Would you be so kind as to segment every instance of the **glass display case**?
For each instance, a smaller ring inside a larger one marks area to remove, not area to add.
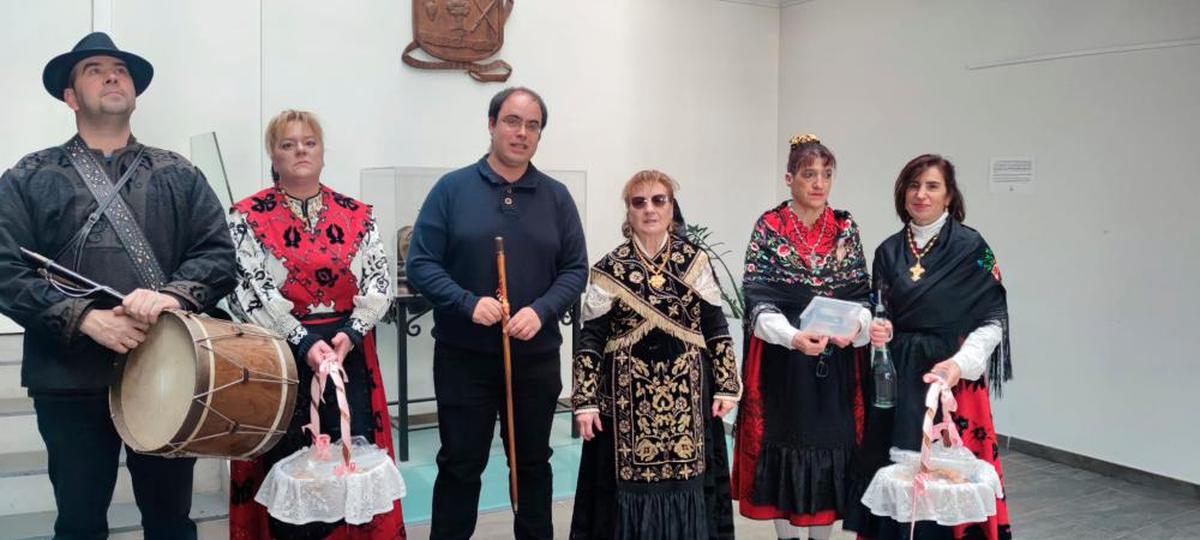
[[[222,207],[227,209],[231,207],[234,201],[217,138],[215,131],[191,136],[190,141],[190,161],[202,171],[221,203]]]

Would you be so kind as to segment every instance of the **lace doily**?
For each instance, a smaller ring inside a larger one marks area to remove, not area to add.
[[[323,456],[311,446],[302,449],[276,463],[270,470],[254,499],[266,507],[272,517],[289,524],[301,524],[319,521],[332,523],[342,520],[349,524],[358,525],[370,522],[374,515],[391,511],[394,501],[406,495],[406,485],[396,466],[385,450],[368,443],[361,437],[354,437],[352,445],[355,470],[338,474],[337,468],[341,465],[341,442],[330,445],[328,453]]]
[[[944,448],[939,445],[931,449],[930,460],[934,473],[925,483],[923,492],[914,496],[914,478],[920,468],[921,453],[891,449],[892,464],[877,471],[861,501],[876,515],[890,517],[900,522],[933,520],[943,527],[984,521],[996,513],[996,500],[1004,495],[996,469],[985,461],[978,459],[965,447]]]

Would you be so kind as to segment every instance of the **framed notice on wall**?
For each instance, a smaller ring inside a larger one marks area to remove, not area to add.
[[[1033,189],[1035,169],[1034,159],[1030,157],[1013,157],[1011,158],[992,158],[990,163],[989,180],[989,185],[991,193],[1032,193]]]

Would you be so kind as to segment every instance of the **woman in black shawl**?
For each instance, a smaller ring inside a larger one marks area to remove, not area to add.
[[[570,539],[673,539],[702,540],[733,537],[732,506],[729,491],[728,461],[722,419],[736,404],[742,392],[732,342],[721,307],[720,290],[706,252],[672,231],[675,183],[667,175],[653,170],[640,172],[628,181],[622,194],[628,210],[624,231],[627,239],[593,266],[582,309],[584,325],[573,365],[574,382],[572,399],[576,423],[584,439]]]
[[[965,217],[964,199],[956,184],[953,164],[940,156],[926,154],[911,160],[901,171],[894,188],[896,210],[905,228],[884,241],[876,250],[873,270],[876,287],[883,290],[885,304],[895,330],[889,349],[897,371],[897,400],[894,410],[870,408],[862,449],[856,464],[854,497],[858,500],[877,469],[889,463],[889,447],[918,451],[921,443],[924,396],[933,377],[941,377],[952,387],[958,404],[956,422],[965,446],[981,459],[993,464],[1003,480],[989,398],[988,382],[998,396],[1002,382],[1011,378],[1006,297],[995,255],[979,233],[961,222]],[[941,527],[932,522],[919,522],[915,530],[918,539],[1008,539],[1012,537],[1005,500],[998,500],[997,514],[985,522],[951,527]],[[859,532],[860,537],[880,539],[908,538],[909,525],[872,515],[860,502],[846,519],[845,528]],[[867,384],[868,397],[873,388]]]
[[[799,526],[809,527],[807,538],[829,539],[831,525],[842,516],[847,501],[849,466],[863,407],[854,347],[866,344],[871,317],[865,307],[858,310],[858,330],[848,336],[824,336],[798,331],[800,314],[814,297],[823,296],[867,305],[869,279],[857,226],[848,211],[833,209],[827,204],[837,160],[815,136],[805,135],[793,138],[785,178],[793,197],[762,214],[754,229],[746,257],[744,288],[748,314],[747,353],[743,366],[746,392],[739,409],[733,480],[734,495],[742,515],[752,519],[774,520],[778,538],[799,538]]]

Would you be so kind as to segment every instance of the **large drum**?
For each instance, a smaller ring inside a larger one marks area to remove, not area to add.
[[[115,426],[122,439],[136,452],[171,457],[205,456],[238,459],[252,459],[268,451],[286,431],[293,416],[298,380],[293,354],[283,339],[257,326],[235,323],[179,311],[165,311],[149,331],[146,341],[129,354],[121,377],[110,388],[110,409]]]

